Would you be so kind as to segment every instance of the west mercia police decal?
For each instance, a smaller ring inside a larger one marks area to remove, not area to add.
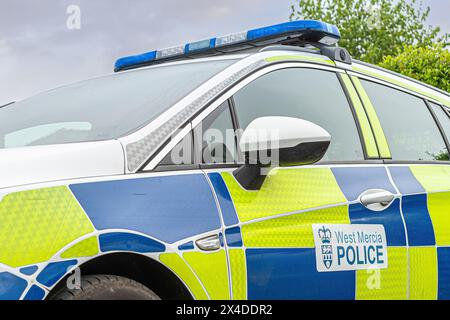
[[[373,269],[382,269],[388,267],[388,260],[385,229],[383,225],[333,225],[315,224],[313,227],[316,255],[316,264],[318,272],[326,272],[356,270]]]

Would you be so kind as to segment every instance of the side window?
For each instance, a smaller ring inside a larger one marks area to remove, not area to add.
[[[237,154],[235,132],[229,102],[226,101],[206,118],[194,129],[197,157],[202,164],[222,164],[237,163]]]
[[[363,160],[364,156],[356,125],[347,99],[337,76],[334,72],[311,69],[291,68],[272,72],[254,81],[239,91],[234,97],[237,118],[241,128],[245,130],[249,123],[257,118],[267,116],[283,116],[300,118],[314,123],[321,126],[331,134],[332,141],[323,161],[342,161]]]
[[[399,161],[427,161],[448,160],[448,151],[446,147],[445,142],[433,117],[423,100],[407,93],[379,84],[365,80],[361,81],[374,107],[379,118],[390,148],[392,159]]]
[[[159,166],[183,165],[192,165],[194,162],[193,141],[192,132],[191,132],[185,136],[182,141],[179,142],[164,158],[159,164]]]
[[[440,106],[436,104],[432,103],[430,103],[442,127],[447,138],[448,139],[450,139],[450,113],[449,109],[443,108]]]

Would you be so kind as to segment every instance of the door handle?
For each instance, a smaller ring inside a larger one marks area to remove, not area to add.
[[[373,189],[367,191],[360,195],[359,200],[365,207],[373,211],[382,211],[388,208],[389,205],[394,201],[395,195],[388,191],[379,189]]]

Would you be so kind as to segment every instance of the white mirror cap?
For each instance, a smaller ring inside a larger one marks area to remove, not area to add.
[[[327,142],[331,141],[331,135],[323,128],[309,121],[297,118],[287,117],[276,117],[272,116],[258,118],[252,121],[244,131],[240,141],[240,147],[242,152],[249,152],[261,150],[291,148],[303,143],[320,142]]]

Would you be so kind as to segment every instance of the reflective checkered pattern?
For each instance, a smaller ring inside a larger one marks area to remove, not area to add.
[[[234,300],[243,300],[247,299],[247,283],[246,278],[247,280],[246,264],[245,251],[241,249],[230,249],[229,252],[229,257],[231,270],[233,270],[231,279],[232,283],[232,291]]]
[[[438,284],[437,263],[438,265],[437,251],[437,247],[411,247],[409,250],[410,274],[410,299],[415,300],[433,300],[437,299],[437,288]]]
[[[222,176],[229,190],[237,211],[240,221],[245,222],[260,218],[264,218],[297,211],[316,208],[321,206],[328,205],[346,203],[347,201],[336,181],[332,172],[329,168],[316,168],[312,169],[274,169],[266,179],[260,191],[247,191],[240,186],[231,173],[223,173]]]
[[[88,238],[77,243],[68,249],[62,254],[61,253],[61,258],[68,259],[72,258],[87,257],[94,256],[98,254],[99,250],[99,246],[98,241],[96,236],[95,236]]]
[[[314,239],[312,225],[321,223],[332,224],[350,224],[349,214],[347,205],[313,211],[266,220],[242,226],[242,235],[245,247],[277,247],[281,248],[288,247],[314,248]]]
[[[188,266],[184,260],[176,253],[166,253],[160,255],[159,260],[164,264],[180,277],[186,284],[189,288],[192,293],[197,300],[208,300],[208,297],[203,288],[201,284],[193,272]]]
[[[46,261],[66,245],[84,235],[94,231],[92,224],[67,187],[61,187],[47,188],[13,193],[6,196],[0,203],[0,215],[2,219],[0,226],[0,262],[13,267],[23,266]]]
[[[407,292],[408,272],[408,266],[407,247],[388,247],[388,269],[360,270],[356,271],[356,300],[403,300],[408,298]]]
[[[211,299],[216,300],[230,300],[227,262],[226,252],[223,250],[211,253],[195,252],[188,252],[183,254],[183,257],[198,277],[203,284]]]

